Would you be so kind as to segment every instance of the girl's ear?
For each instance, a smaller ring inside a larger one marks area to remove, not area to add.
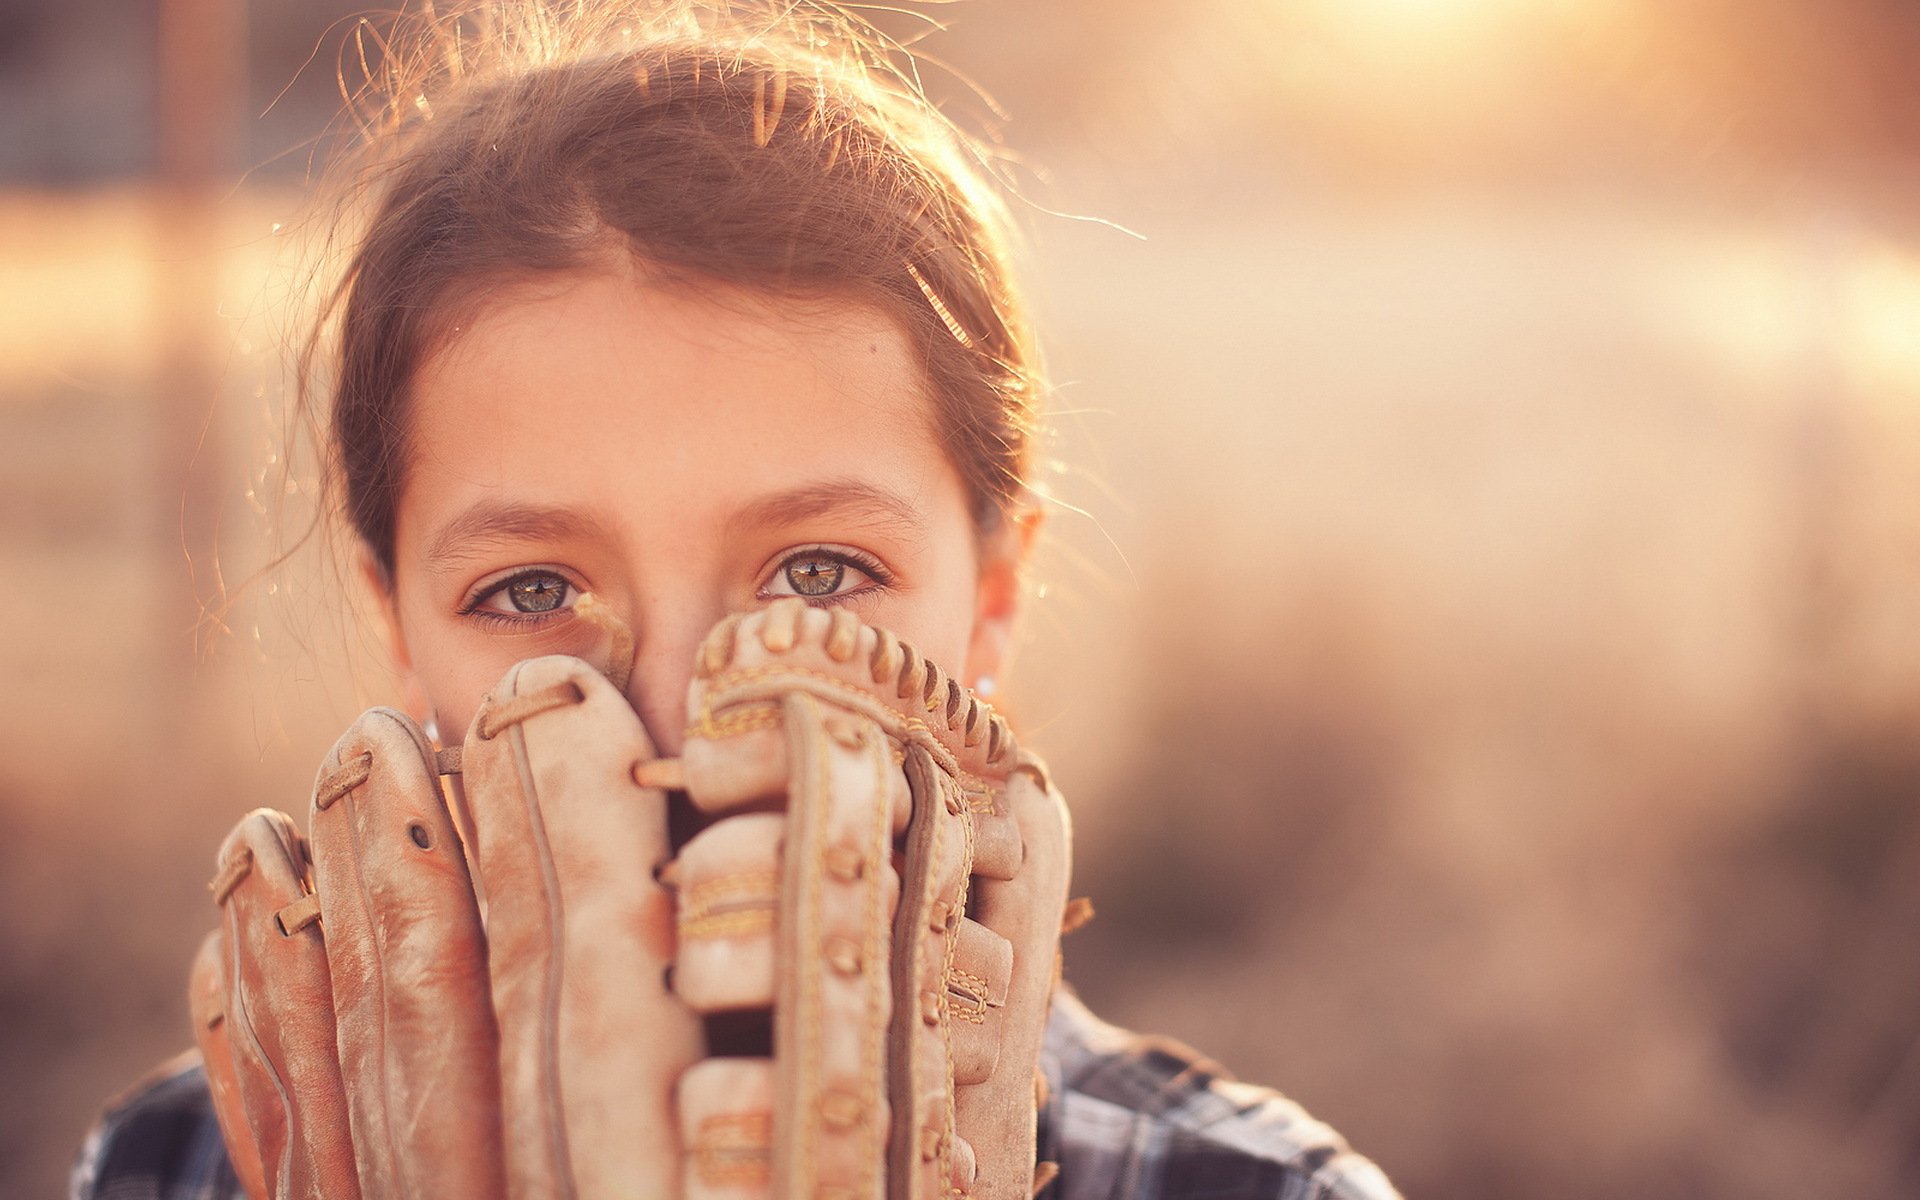
[[[1010,659],[1013,638],[1023,598],[1023,585],[1027,568],[1045,513],[1037,507],[1024,507],[1007,515],[992,532],[982,540],[975,611],[963,683],[976,687],[982,679],[997,680],[1004,672]]]
[[[413,662],[399,615],[396,591],[390,574],[379,562],[371,550],[363,545],[357,557],[357,567],[366,591],[376,605],[392,666],[402,685],[405,707],[408,714],[423,725],[433,725],[434,714]]]

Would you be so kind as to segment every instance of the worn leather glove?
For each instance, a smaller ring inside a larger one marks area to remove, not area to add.
[[[256,810],[223,843],[213,887],[223,920],[196,960],[190,996],[215,1105],[236,1171],[253,1197],[839,1197],[1028,1196],[1051,1165],[1034,1163],[1037,1063],[1057,961],[1069,863],[1066,812],[1040,764],[1019,750],[1003,720],[909,646],[847,613],[791,600],[721,622],[699,651],[682,758],[662,760],[620,691],[580,659],[553,657],[517,664],[480,707],[461,749],[437,751],[405,715],[378,708],[356,720],[318,773],[306,840],[283,813]],[[675,847],[668,812],[694,813],[699,832]]]

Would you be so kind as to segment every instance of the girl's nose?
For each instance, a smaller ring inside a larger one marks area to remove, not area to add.
[[[715,623],[728,614],[724,604],[684,604],[670,608],[662,606],[646,609],[634,626],[632,666],[624,690],[661,756],[679,755],[688,718],[687,697],[698,649]]]
[[[605,675],[622,690],[639,716],[658,752],[665,757],[678,753],[686,721],[686,699],[695,651],[712,623],[706,620],[706,605],[655,604],[629,612],[591,592],[578,600],[575,615],[601,630]]]
[[[691,673],[691,654],[698,641],[688,643],[686,656],[646,655],[643,667],[637,667],[628,681],[626,693],[653,742],[657,753],[664,757],[678,756],[686,723],[686,693]]]

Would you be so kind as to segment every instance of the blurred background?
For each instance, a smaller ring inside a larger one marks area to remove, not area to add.
[[[1019,158],[1034,289],[1054,370],[1052,535],[1010,705],[1076,806],[1080,891],[1102,915],[1068,942],[1068,975],[1107,1018],[1181,1038],[1332,1121],[1414,1197],[1897,1197],[1920,1193],[1920,388],[1920,8],[1902,0],[978,0],[933,11],[950,28],[925,48],[1000,101],[1007,120],[937,71],[963,121],[996,124]],[[203,888],[219,836],[245,807],[300,807],[317,759],[358,707],[393,695],[319,552],[241,587],[307,510],[308,476],[282,459],[284,300],[313,138],[335,114],[350,5],[332,0],[0,0],[0,578],[37,579],[0,639],[0,1129],[0,1194],[50,1195],[103,1099],[189,1040],[181,978],[212,911]]]

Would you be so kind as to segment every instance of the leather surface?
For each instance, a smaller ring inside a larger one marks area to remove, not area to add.
[[[226,1017],[226,993],[222,959],[223,941],[218,929],[205,936],[190,971],[189,1007],[217,1120],[238,1180],[250,1200],[265,1200],[268,1194],[258,1145],[246,1117],[229,1041]]]
[[[277,1197],[684,1197],[688,1200],[1027,1198],[1035,1177],[1035,1071],[1052,986],[1070,862],[1065,806],[996,714],[911,648],[840,609],[813,609],[794,599],[721,622],[698,654],[682,759],[663,763],[625,696],[585,662],[560,656],[517,663],[483,702],[457,755],[439,756],[408,717],[382,708],[363,714],[329,753],[314,783],[311,853],[288,817],[265,809],[247,815],[222,846],[215,885],[222,925],[197,959],[189,995],[223,1133],[250,1194]],[[705,823],[673,857],[668,808],[682,802]]]
[[[704,1050],[695,1015],[667,991],[665,972],[675,950],[672,904],[651,869],[668,857],[665,794],[632,781],[632,764],[653,757],[652,745],[625,699],[598,673],[577,659],[556,657],[530,660],[513,668],[477,714],[464,751],[465,788],[475,835],[474,861],[489,901],[485,928],[492,955],[492,993],[500,1027],[508,1191],[515,1196],[672,1196],[681,1162],[671,1094],[679,1073]],[[519,698],[559,692],[579,697],[485,736],[490,718]]]
[[[717,1057],[695,1064],[684,1073],[677,1090],[682,1144],[686,1149],[686,1168],[683,1174],[683,1200],[753,1200],[770,1195],[772,1176],[772,1115],[775,1093],[774,1069],[770,1059]]]
[[[363,1194],[415,1200],[442,1195],[494,1196],[502,1193],[503,1170],[496,1131],[500,1125],[497,1037],[489,995],[487,949],[464,855],[441,793],[431,747],[413,721],[391,709],[375,708],[355,720],[321,765],[310,823],[314,883],[328,955],[339,1060],[348,1089],[350,1127]],[[332,797],[325,784],[357,762],[365,765],[365,780]]]
[[[768,957],[773,975],[772,1170],[768,1188],[752,1195],[878,1197],[1027,1197],[1034,1180],[1035,1072],[1055,970],[1069,865],[1064,808],[998,717],[912,648],[840,611],[783,602],[721,623],[703,646],[689,700],[682,774],[693,805],[720,820],[693,839],[675,868],[683,906],[697,889],[699,931],[684,922],[678,989],[699,1006],[752,1007],[763,1000]],[[711,904],[728,891],[761,917],[714,922]],[[777,854],[781,882],[777,903],[768,903],[765,884]],[[783,809],[785,824],[733,830],[735,823],[779,821],[759,809]],[[728,1111],[731,1129],[750,1116],[737,1105]]]
[[[954,1072],[951,1011],[944,1004],[956,933],[962,923],[973,853],[973,829],[954,780],[942,772],[924,746],[909,746],[903,761],[913,800],[913,815],[904,846],[904,876],[914,884],[896,923],[893,970],[896,994],[919,1007],[922,1019],[891,1022],[892,1090],[896,1105],[889,1153],[891,1191],[896,1195],[941,1196],[948,1187],[969,1188],[975,1175],[970,1157],[956,1153],[953,1100]]]
[[[1034,1137],[1035,1077],[1048,1006],[1058,968],[1058,943],[1070,872],[1070,830],[1064,802],[1050,786],[1038,761],[1024,754],[1018,768],[990,793],[993,819],[1011,819],[1017,827],[1023,848],[1020,865],[1011,879],[975,878],[970,912],[980,926],[1010,943],[1011,961],[1004,1001],[997,1016],[997,1065],[988,1079],[955,1089],[955,1122],[980,1164],[973,1194],[983,1200],[1024,1200],[1031,1195]]]
[[[277,912],[308,895],[304,849],[292,820],[282,813],[261,808],[245,816],[222,845],[218,861],[223,873],[243,861],[251,864],[223,903],[223,973],[227,996],[228,1038],[246,1118],[259,1146],[267,1192],[275,1198],[354,1200],[360,1195],[352,1141],[341,1134],[348,1127],[345,1091],[336,1055],[332,998],[325,948],[317,925],[283,935]]]

